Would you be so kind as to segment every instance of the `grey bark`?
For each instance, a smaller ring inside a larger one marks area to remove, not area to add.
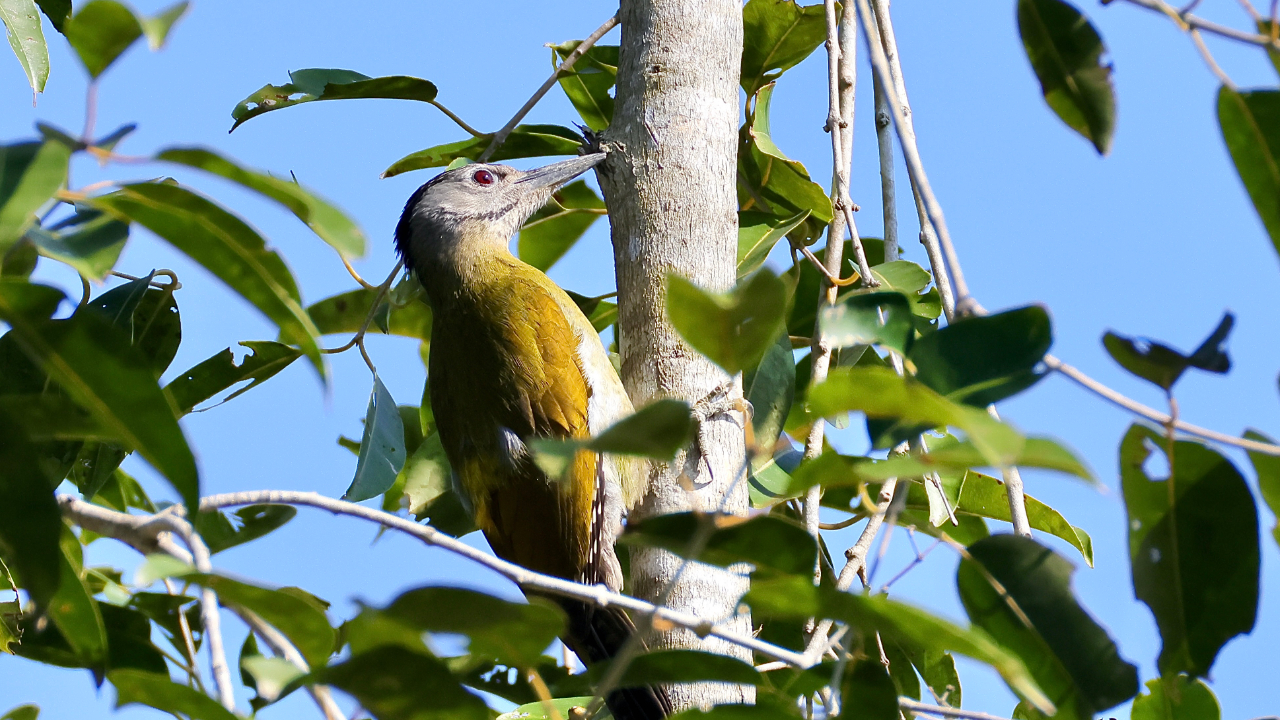
[[[738,0],[622,0],[619,16],[622,31],[615,114],[605,139],[614,151],[599,173],[610,215],[617,276],[622,380],[637,407],[664,396],[699,403],[730,379],[718,368],[688,347],[668,323],[665,311],[666,274],[680,274],[706,289],[725,290],[733,285],[736,274],[737,221],[736,166],[742,22]],[[668,466],[653,464],[650,494],[632,518],[690,510],[744,512],[748,509],[744,437],[738,413],[717,413],[703,424],[701,445],[705,460],[699,463],[692,452]],[[642,597],[709,618],[723,618],[742,632],[750,633],[750,616],[733,616],[738,600],[747,587],[746,577],[695,563],[680,571],[681,559],[661,550],[632,551],[630,570],[634,593]],[[675,708],[749,701],[755,696],[751,687],[702,683],[670,687]],[[676,628],[654,633],[650,646],[709,650],[751,661],[749,653],[719,640]],[[741,398],[741,382],[734,382],[730,398]]]

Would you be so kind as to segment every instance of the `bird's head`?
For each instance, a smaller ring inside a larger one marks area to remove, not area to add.
[[[495,243],[504,248],[525,220],[544,205],[556,190],[603,160],[604,153],[596,153],[525,171],[503,165],[476,163],[444,172],[420,187],[408,200],[395,232],[397,248],[408,266],[421,276],[428,273],[433,263],[448,262],[469,247]]]

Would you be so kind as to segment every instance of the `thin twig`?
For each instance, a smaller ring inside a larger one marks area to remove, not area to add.
[[[1189,34],[1194,44],[1211,71],[1219,80],[1222,84],[1234,91],[1237,89],[1235,84],[1215,60],[1205,43],[1199,30],[1191,27]]]
[[[504,127],[494,134],[492,141],[478,159],[484,163],[504,141],[511,132],[556,83],[564,73],[570,70],[577,61],[602,37],[619,24],[618,18],[615,14],[578,45],[564,60],[544,83],[517,112]]]
[[[940,717],[957,718],[962,718],[970,720],[1007,720],[1007,718],[982,712],[927,704],[909,698],[899,697],[899,706],[902,710],[912,713],[921,713]]]
[[[838,288],[852,285],[860,280],[862,276],[857,270],[853,270],[851,275],[846,278],[841,278],[837,275],[839,268],[834,272],[824,262],[816,257],[809,248],[795,241],[791,241],[792,249],[801,253],[822,276],[827,283]],[[830,240],[828,241],[827,257],[831,257]],[[838,255],[843,256],[842,242]]]
[[[340,254],[341,261],[348,272],[357,282],[362,288],[369,290],[375,290],[379,288],[373,285],[362,278],[351,264],[348,258],[344,255]]]
[[[921,220],[921,239],[928,252],[945,309],[953,308],[946,316],[950,322],[955,312],[963,314],[969,311],[969,292],[939,203],[928,181],[919,152],[912,123],[890,18],[887,0],[877,0],[877,15],[873,17],[867,0],[857,0],[858,9],[869,51],[872,66],[884,89],[907,167]],[[892,61],[888,58],[886,47],[894,49]],[[948,296],[955,298],[948,302]]]
[[[1171,17],[1183,30],[1194,29],[1246,43],[1269,48],[1280,51],[1280,42],[1266,35],[1246,32],[1210,21],[1191,14],[1179,14],[1177,10],[1161,0],[1125,0],[1130,4],[1145,8]]]
[[[372,364],[369,360],[363,346],[363,340],[382,300],[389,290],[396,276],[405,265],[402,259],[387,277],[382,284],[376,287],[377,292],[371,304],[368,312],[360,327],[349,342],[337,348],[327,349],[321,349],[320,353],[331,354],[342,353],[358,345],[372,369]]]
[[[475,137],[481,137],[483,134],[471,126],[442,104],[434,100],[427,101],[438,109],[458,125],[465,131]]]
[[[200,691],[204,691],[203,683],[200,677],[199,663],[191,629],[185,612],[179,611],[177,615],[179,628],[184,644],[188,665],[188,673],[200,687]],[[163,582],[169,595],[174,596],[179,595],[172,581],[168,578],[164,578]]]
[[[1042,361],[1047,367],[1060,373],[1086,389],[1122,408],[1162,426],[1169,424],[1173,419],[1168,415],[1129,398],[1092,378],[1053,355],[1046,355]],[[1280,456],[1280,446],[1232,436],[1177,420],[1174,425],[1179,432],[1244,449],[1248,451]]]

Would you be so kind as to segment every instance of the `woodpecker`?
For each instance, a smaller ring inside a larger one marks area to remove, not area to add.
[[[513,256],[508,246],[515,231],[563,185],[603,161],[604,153],[594,153],[525,172],[503,165],[477,163],[443,172],[419,188],[408,200],[395,232],[397,250],[426,290],[433,312],[428,378],[432,409],[459,495],[498,556],[533,570],[578,582],[622,589],[622,571],[613,545],[624,513],[638,502],[645,489],[645,468],[635,459],[578,451],[564,479],[549,478],[534,461],[528,443],[535,438],[587,438],[631,413],[633,408],[596,331],[570,297],[543,273]],[[564,642],[589,666],[612,658],[636,629],[624,610],[555,597],[569,619]],[[605,700],[617,720],[654,720],[671,714],[670,700],[659,687],[635,687],[612,691]]]

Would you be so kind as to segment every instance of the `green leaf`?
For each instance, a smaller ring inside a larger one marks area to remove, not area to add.
[[[1031,539],[1013,535],[995,535],[969,546],[969,556],[962,560],[956,577],[960,596],[971,621],[988,631],[1006,648],[1020,656],[1040,686],[1058,708],[1059,716],[1089,720],[1097,713],[1132,698],[1139,691],[1137,667],[1120,658],[1116,644],[1077,601],[1070,587],[1074,568],[1065,559]]]
[[[270,341],[247,341],[239,344],[250,350],[237,366],[232,348],[227,348],[177,376],[164,390],[180,414],[188,414],[195,406],[244,381],[251,381],[228,396],[223,402],[228,401],[266,381],[289,365],[301,355],[300,351],[290,346]]]
[[[985,411],[953,403],[914,379],[901,377],[888,368],[867,367],[863,368],[839,368],[831,372],[826,381],[813,387],[808,397],[811,411],[822,418],[857,409],[872,418],[895,418],[910,423],[933,427],[947,425],[962,429],[987,462],[996,467],[1003,467],[1014,464],[1024,445],[1024,438],[1013,428],[993,419]]]
[[[35,0],[41,10],[49,19],[51,23],[58,32],[63,33],[66,22],[70,19],[72,12],[72,3],[68,0]]]
[[[23,426],[25,419],[0,410],[0,435],[6,439],[0,446],[0,549],[21,579],[21,583],[39,610],[43,610],[57,591],[61,582],[59,540],[62,524],[61,515],[53,494],[54,479],[48,476],[41,465],[36,446],[29,442]]]
[[[957,471],[986,466],[988,461],[974,444],[968,441],[943,444],[937,444],[928,451],[891,456],[887,460],[861,464],[856,467],[856,482],[884,480],[893,477],[918,477],[934,471]],[[1025,467],[1035,467],[1055,470],[1096,482],[1088,469],[1069,451],[1051,439],[1031,437],[1025,439],[1021,450],[1014,459],[1014,464]]]
[[[115,265],[128,237],[129,225],[95,210],[83,209],[47,228],[35,225],[26,231],[25,237],[33,243],[41,255],[65,263],[87,278],[101,280],[106,278]]]
[[[1258,479],[1260,494],[1277,520],[1271,533],[1280,546],[1280,457],[1250,450],[1249,456]],[[1245,432],[1244,437],[1248,439],[1275,445],[1274,440],[1255,430],[1250,429]]]
[[[124,218],[140,223],[206,268],[281,328],[289,329],[323,377],[324,365],[318,350],[318,331],[302,307],[296,281],[280,256],[267,248],[264,239],[242,220],[211,201],[184,188],[166,183],[137,183],[123,186],[115,192],[94,198],[93,204]]]
[[[575,708],[580,713],[585,713],[586,708],[590,706],[594,698],[588,695],[563,698],[555,698],[546,703],[539,701],[523,704],[506,713],[497,716],[496,720],[552,720],[577,717],[574,713]],[[548,711],[548,705],[554,709],[554,714]]]
[[[1113,359],[1129,372],[1154,384],[1169,392],[1189,366],[1222,375],[1229,371],[1231,364],[1228,354],[1221,348],[1234,323],[1234,316],[1228,312],[1223,317],[1216,329],[1192,354],[1186,355],[1164,344],[1147,340],[1137,340],[1111,332],[1105,334],[1103,340],[1104,346]]]
[[[10,46],[23,68],[29,83],[35,93],[43,92],[49,73],[49,58],[41,24],[40,15],[33,0],[0,0],[0,18],[6,29]]]
[[[377,291],[362,288],[337,295],[317,302],[307,307],[307,312],[321,335],[357,332],[363,324],[373,304]],[[432,321],[431,309],[425,302],[413,300],[402,306],[391,304],[387,332],[391,334],[429,341]]]
[[[815,326],[820,289],[823,281],[821,275],[811,262],[806,261],[794,265],[783,276],[784,282],[794,289],[792,296],[793,305],[787,320],[788,334],[802,337],[811,335]],[[883,241],[865,236],[862,240],[868,261],[874,269],[883,262]],[[840,277],[850,277],[857,270],[851,239],[844,243]],[[825,267],[826,251],[825,247],[813,252]],[[838,292],[838,298],[857,291],[854,287],[847,287]],[[901,288],[892,287],[904,292]]]
[[[117,440],[115,433],[108,427],[99,422],[95,417],[63,395],[50,393],[40,394],[30,393],[0,395],[0,412],[14,418],[21,418],[22,433],[31,441],[65,440]],[[40,456],[37,451],[33,458]]]
[[[1034,305],[990,315],[963,318],[921,338],[912,346],[908,357],[917,367],[916,379],[953,401],[981,407],[1000,401],[1029,387],[1044,376],[1035,369],[1053,343],[1050,317],[1043,306]]]
[[[1151,680],[1146,683],[1149,693],[1135,698],[1131,712],[1131,720],[1220,720],[1221,711],[1218,701],[1212,691],[1203,681],[1183,675],[1175,675]]]
[[[791,0],[750,0],[743,8],[743,47],[741,73],[741,84],[749,97],[764,85],[776,79],[786,70],[800,63],[826,40],[826,25],[824,8],[821,3],[803,7]]]
[[[1100,155],[1105,155],[1109,149],[1115,126],[1116,100],[1111,80],[1111,66],[1101,64],[1100,58],[1107,50],[1097,32],[1086,16],[1070,4],[1061,0],[1019,0],[1017,7],[1018,25],[1024,48],[1039,81],[1047,103],[1066,124],[1091,142]]]
[[[547,156],[576,155],[584,140],[576,131],[557,125],[518,125],[508,136],[502,145],[497,148],[489,160],[495,162],[509,159]],[[478,160],[493,139],[493,134],[483,134],[466,140],[436,146],[413,153],[395,162],[382,173],[383,179],[414,170],[447,166],[459,159]]]
[[[352,483],[343,496],[346,501],[357,502],[383,494],[393,485],[406,460],[405,438],[403,422],[394,400],[376,373],[367,411],[356,471]]]
[[[745,399],[750,402],[753,409],[751,420],[752,437],[748,444],[757,448],[767,456],[772,456],[774,447],[780,436],[794,399],[796,371],[789,337],[783,332],[767,350],[756,367],[744,375],[743,383]]]
[[[810,216],[787,235],[808,245],[820,236],[833,216],[832,204],[824,189],[810,180],[808,172],[802,164],[787,157],[772,140],[770,122],[770,106],[773,84],[761,88],[755,98],[755,110],[751,125],[740,132],[738,189],[740,209],[744,211],[762,211],[785,216],[809,212]]]
[[[596,45],[589,48],[578,60],[570,72],[561,74],[558,83],[587,126],[597,132],[604,130],[611,122],[614,112],[614,100],[609,94],[616,81],[617,66],[619,61],[619,47]],[[580,45],[581,41],[570,41],[552,47],[552,61],[556,67]]]
[[[1196,677],[1207,676],[1219,651],[1233,637],[1253,630],[1258,606],[1260,554],[1256,506],[1247,484],[1230,461],[1210,448],[1188,440],[1169,443],[1155,431],[1135,424],[1129,428],[1120,446],[1120,471],[1128,520],[1129,549],[1135,595],[1152,609],[1164,643],[1157,663],[1162,676],[1185,672]],[[1155,449],[1164,452],[1173,477],[1153,480],[1143,467]]]
[[[430,655],[397,646],[383,646],[355,655],[345,662],[322,669],[310,675],[307,681],[332,685],[352,695],[367,711],[380,720],[491,720],[490,712],[482,699],[463,688],[454,678],[445,664]]]
[[[89,311],[97,311],[114,326],[123,329],[131,339],[131,344],[149,359],[154,378],[158,379],[171,363],[181,342],[180,314],[171,287],[163,290],[149,286],[152,276],[147,276],[124,284],[103,293],[89,302],[86,307]]]
[[[92,0],[82,6],[66,24],[63,31],[91,78],[95,80],[124,52],[143,34],[143,29],[137,17],[128,7],[114,0]]]
[[[869,294],[849,295],[834,305],[822,308],[819,319],[820,331],[833,349],[862,345],[878,344],[905,355],[914,336],[914,329],[910,304],[906,296],[898,292],[874,292]]]
[[[35,269],[39,259],[39,254],[34,244],[25,238],[12,245],[6,253],[0,254],[0,277],[6,277],[18,279],[28,279]]]
[[[148,617],[139,611],[106,603],[99,603],[98,608],[102,615],[107,635],[107,665],[112,669],[130,668],[159,673],[167,673],[168,669],[164,656],[151,641],[151,623]]]
[[[438,433],[433,433],[426,437],[406,462],[397,479],[397,485],[401,485],[400,494],[394,498],[395,504],[389,510],[398,510],[402,498],[406,502],[408,511],[418,522],[427,521],[438,530],[456,537],[464,535],[476,529],[472,515],[463,506],[453,487],[450,466]],[[394,487],[389,494],[396,492]]]
[[[510,602],[491,595],[461,588],[443,587],[421,587],[402,593],[383,610],[386,615],[421,631],[462,634],[470,638],[469,653],[480,657],[493,658],[517,667],[535,666],[542,653],[564,629],[564,615],[552,602],[534,597],[527,603]]]
[[[196,518],[194,525],[208,547],[210,553],[216,553],[262,537],[283,526],[296,515],[296,508],[285,505],[260,504],[243,507],[228,515],[216,510],[202,511]]]
[[[0,716],[0,720],[37,720],[39,713],[39,707],[34,704],[22,704],[11,709],[2,716]]]
[[[841,684],[841,696],[845,701],[839,718],[853,720],[899,720],[902,716],[899,709],[897,688],[889,673],[877,658],[865,658],[851,662]]]
[[[1219,89],[1217,107],[1220,129],[1237,171],[1272,241],[1274,248],[1280,254],[1280,90],[1257,90],[1242,93],[1224,86]]]
[[[155,52],[163,47],[174,24],[185,14],[189,7],[189,2],[184,0],[162,10],[153,16],[139,18],[139,23],[143,32],[147,38],[150,49]]]
[[[105,624],[97,602],[92,596],[82,577],[82,550],[78,540],[65,525],[61,528],[60,543],[61,555],[59,562],[61,579],[56,593],[48,605],[48,615],[77,657],[81,666],[92,668],[97,676],[102,670],[106,662],[108,641]]]
[[[941,313],[941,302],[936,288],[926,291],[932,279],[931,273],[916,263],[904,260],[888,262],[872,265],[871,270],[874,277],[879,281],[882,290],[896,290],[906,295],[911,304],[912,314],[930,320],[938,318]],[[863,238],[864,245],[868,244],[868,240],[875,240],[870,238]]]
[[[0,254],[6,253],[36,221],[35,214],[66,181],[71,149],[61,142],[47,141],[42,143],[31,142],[0,146]]]
[[[739,224],[737,266],[737,277],[741,280],[761,267],[776,244],[808,219],[812,211],[806,210],[790,217],[784,218],[767,213],[755,211],[739,212]]]
[[[584,181],[580,180],[563,187],[552,196],[552,201],[532,215],[520,228],[517,243],[518,254],[521,260],[545,272],[568,251],[597,219],[606,214],[604,203]]]
[[[242,670],[250,675],[254,681],[253,686],[258,696],[255,700],[264,703],[274,702],[290,684],[305,674],[299,667],[282,658],[257,655],[243,658],[241,662]]]
[[[71,397],[140,454],[169,481],[190,509],[198,505],[199,481],[194,459],[171,406],[155,381],[150,360],[130,344],[129,337],[94,312],[78,313],[69,320],[49,320],[50,313],[64,297],[60,291],[46,286],[0,281],[0,317],[9,322],[25,352],[38,362]]]
[[[106,677],[116,689],[116,709],[132,704],[141,704],[174,714],[180,713],[195,720],[236,720],[236,716],[218,704],[215,700],[194,688],[171,681],[168,675],[129,669],[111,671]]]
[[[769,269],[764,269],[739,283],[731,292],[722,294],[709,293],[677,275],[669,274],[667,281],[667,314],[672,324],[690,346],[710,359],[731,375],[756,366],[783,328],[786,311],[786,287]]]
[[[315,598],[294,588],[270,589],[249,584],[218,575],[185,572],[180,574],[183,579],[213,590],[217,593],[221,603],[239,605],[256,613],[286,636],[297,648],[311,667],[323,667],[334,650],[335,634],[326,617],[323,605]]]
[[[600,332],[617,322],[618,314],[617,303],[609,302],[604,298],[611,296],[595,297],[586,297],[570,291],[566,292],[583,313],[596,331]]]
[[[280,86],[266,85],[240,102],[232,111],[234,122],[231,132],[248,120],[264,113],[307,102],[323,100],[371,98],[412,100],[431,103],[437,95],[437,87],[428,81],[409,76],[392,76],[373,78],[351,70],[310,68],[290,72],[290,82]]]
[[[645,456],[669,460],[688,443],[693,431],[693,423],[689,406],[680,400],[664,399],[652,403],[631,415],[615,423],[586,445],[589,449],[599,452]]]
[[[1011,522],[1006,489],[1001,481],[988,475],[967,471],[964,476],[956,509],[957,515],[970,515],[1007,522]],[[1070,524],[1060,513],[1042,502],[1028,495],[1024,498],[1029,522],[1032,529],[1048,533],[1064,540],[1080,551],[1083,558],[1090,567],[1095,563],[1091,537],[1083,530]]]
[[[663,548],[682,556],[721,566],[747,562],[761,568],[789,574],[811,574],[816,562],[816,547],[812,537],[798,525],[777,515],[762,515],[746,520],[736,516],[684,512],[651,517],[629,523],[619,541],[627,545]],[[708,537],[700,553],[694,541],[700,533]]]
[[[321,238],[345,258],[362,257],[365,252],[365,236],[356,223],[336,207],[296,183],[244,168],[208,149],[176,147],[164,150],[157,154],[156,159],[196,168],[224,178],[271,199],[288,209]]]

